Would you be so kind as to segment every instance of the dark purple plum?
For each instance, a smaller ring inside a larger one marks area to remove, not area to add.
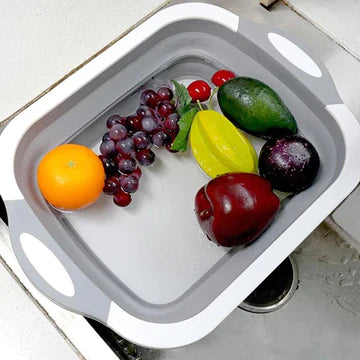
[[[285,192],[297,193],[304,190],[312,185],[318,173],[320,165],[320,159],[317,151],[313,145],[306,139],[298,135],[290,135],[268,140],[264,145],[261,150],[259,158],[259,171],[260,175],[268,180],[272,183],[274,189]]]

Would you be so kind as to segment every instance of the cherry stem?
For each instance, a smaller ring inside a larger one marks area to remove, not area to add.
[[[197,104],[201,111],[203,111],[204,110],[199,100],[197,100]]]
[[[214,96],[217,92],[219,88],[217,86],[212,93],[209,100],[209,106],[210,110],[213,110],[212,101],[212,100]]]

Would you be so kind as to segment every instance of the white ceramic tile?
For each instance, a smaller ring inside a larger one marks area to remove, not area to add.
[[[308,19],[358,58],[360,59],[360,0],[286,0],[294,9]]]
[[[0,23],[0,121],[7,117],[31,100],[74,68],[80,64],[166,1],[160,0],[40,0],[33,1],[12,0],[1,0]]]
[[[0,358],[10,360],[78,360],[79,358],[66,341],[62,338],[54,327],[31,300],[0,262],[0,329]]]

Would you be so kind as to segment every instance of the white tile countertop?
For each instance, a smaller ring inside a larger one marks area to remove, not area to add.
[[[360,24],[359,20],[360,12],[360,1],[356,0],[344,0],[340,1],[336,0],[283,0],[286,2],[297,12],[309,20],[356,57],[360,60]]]
[[[52,0],[36,0],[32,1],[14,0],[1,0],[2,10],[0,16],[0,72],[1,76],[0,87],[0,121],[8,117],[81,64],[116,39],[133,26],[167,2],[166,0],[67,0],[60,1]]]
[[[0,93],[0,120],[9,119],[21,109],[57,83],[62,78],[92,57],[99,51],[118,38],[130,28],[168,2],[163,0],[64,0],[60,2],[53,0],[35,0],[28,2],[20,0],[2,0],[2,11],[0,15]],[[0,224],[0,254],[25,286],[49,313],[49,317],[37,306],[4,267],[0,263],[0,280],[2,285],[0,289],[0,339],[1,359],[12,360],[25,360],[29,359],[44,360],[70,360],[82,357],[91,360],[108,360],[117,358],[87,324],[83,317],[69,312],[58,307],[40,294],[32,287],[19,267],[11,250],[4,225]],[[227,1],[223,0],[208,1],[217,4],[254,21],[274,24],[298,34],[305,34],[309,47],[316,49],[330,71],[334,79],[340,94],[349,108],[359,117],[360,111],[360,67],[359,62],[327,37],[301,19],[281,3],[275,6],[273,11],[269,13],[263,9],[254,11],[256,0]],[[67,340],[59,333],[60,328],[66,334]],[[49,318],[56,323],[58,330],[49,322]],[[81,355],[77,354],[73,348],[80,349]],[[338,17],[339,22],[344,20]]]
[[[9,360],[28,360],[32,359],[37,360],[43,359],[60,360],[74,360],[79,359],[77,355],[64,338],[60,336],[57,330],[53,325],[42,313],[1,263],[0,265],[0,320],[1,324],[0,339],[1,358]]]

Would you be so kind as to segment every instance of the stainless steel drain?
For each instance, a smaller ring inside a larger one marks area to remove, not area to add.
[[[266,313],[274,311],[282,307],[288,302],[295,292],[298,284],[298,273],[296,264],[293,256],[290,256],[281,263],[238,307],[242,309],[254,313]]]

